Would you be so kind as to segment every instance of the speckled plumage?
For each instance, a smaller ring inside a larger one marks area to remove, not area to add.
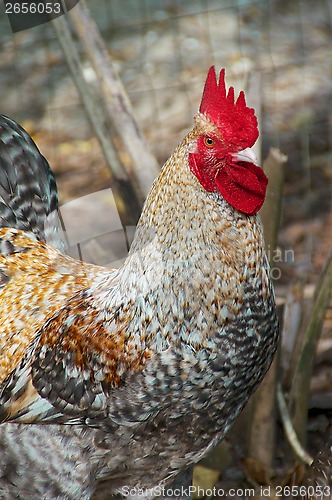
[[[5,316],[0,309],[0,320],[5,336],[1,359],[0,417],[3,422],[68,423],[73,424],[79,437],[65,430],[73,426],[50,425],[57,437],[83,449],[81,467],[90,474],[92,483],[80,491],[81,498],[88,498],[93,488],[93,480],[107,480],[109,493],[121,492],[123,487],[149,488],[169,482],[205,454],[222,439],[262,379],[272,360],[277,345],[278,329],[273,293],[259,219],[236,210],[216,192],[207,192],[189,168],[188,155],[193,149],[199,136],[208,132],[220,133],[206,116],[198,114],[195,126],[165,164],[146,201],[130,252],[123,266],[116,271],[83,265],[16,230],[2,228],[0,235],[8,251],[0,258],[0,269],[5,276],[0,293],[0,302],[7,304]],[[29,307],[26,291],[29,287],[41,307],[36,315]],[[10,282],[15,279],[15,315],[10,314]],[[19,340],[21,334],[24,347],[13,353],[10,349],[11,339]],[[29,250],[13,252],[19,242]],[[33,283],[32,275],[39,276],[43,272],[43,280]],[[29,318],[22,330],[22,315]],[[10,371],[8,361],[12,355],[14,361]],[[58,297],[49,306],[50,296]],[[22,260],[25,272],[18,270]],[[79,441],[85,432],[85,445]]]

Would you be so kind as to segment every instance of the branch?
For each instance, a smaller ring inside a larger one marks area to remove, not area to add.
[[[127,166],[130,176],[135,187],[135,191],[140,194],[141,202],[145,199],[151,187],[153,181],[158,174],[159,168],[155,158],[149,150],[141,130],[136,120],[128,97],[109,56],[105,44],[84,0],[80,0],[79,4],[70,11],[70,15],[81,42],[88,56],[90,62],[97,76],[99,88],[108,118],[130,158],[130,162]]]
[[[277,398],[279,410],[285,433],[287,437],[289,443],[296,456],[303,462],[308,465],[312,465],[313,459],[302,446],[298,438],[293,426],[283,392],[282,391],[281,383],[279,382],[277,385]]]
[[[265,202],[260,212],[260,216],[263,224],[265,240],[266,245],[271,260],[274,251],[277,245],[278,232],[280,223],[282,203],[282,193],[284,178],[284,165],[287,160],[287,156],[282,153],[278,148],[271,148],[267,158],[264,163],[263,169],[269,180]]]
[[[281,378],[284,388],[290,389],[289,388],[293,379],[294,368],[298,355],[301,333],[300,329],[304,306],[303,299],[305,279],[304,274],[291,285],[291,286],[287,294],[284,306],[282,340],[282,345],[281,364],[282,374]]]
[[[117,151],[112,144],[105,114],[99,103],[95,98],[83,76],[83,72],[77,50],[67,23],[67,18],[67,14],[52,20],[52,24],[65,57],[73,79],[75,83],[86,111],[87,116],[103,150],[105,158],[110,170],[112,186],[116,200],[121,202],[116,204],[124,226],[136,223],[136,214],[139,214],[141,208],[136,195],[133,191],[130,184],[130,179],[127,173],[119,159]],[[129,213],[125,208],[129,207]]]
[[[127,175],[109,138],[109,132],[105,126],[105,115],[102,108],[91,91],[83,75],[83,72],[77,49],[74,42],[69,28],[67,22],[65,14],[53,20],[52,24],[62,49],[72,76],[84,105],[88,118],[96,134],[101,145],[108,163],[110,167],[111,175],[121,179],[126,179]]]
[[[305,445],[306,441],[307,416],[310,382],[315,356],[317,344],[319,339],[326,309],[328,306],[332,289],[332,252],[322,273],[318,284],[316,288],[314,301],[309,319],[304,333],[302,349],[299,356],[294,373],[294,376],[290,393],[290,407],[295,430],[302,444]]]

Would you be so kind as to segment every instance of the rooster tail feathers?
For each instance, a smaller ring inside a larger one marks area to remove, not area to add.
[[[0,227],[10,227],[33,233],[38,240],[47,242],[60,250],[64,250],[64,244],[61,235],[61,227],[57,212],[58,205],[57,188],[55,178],[47,161],[42,155],[34,142],[25,130],[13,120],[0,114]]]

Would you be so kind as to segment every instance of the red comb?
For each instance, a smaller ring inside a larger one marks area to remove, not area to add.
[[[257,119],[253,108],[247,107],[244,92],[241,91],[235,103],[234,100],[234,88],[230,87],[228,93],[226,93],[225,78],[225,69],[220,70],[219,83],[217,80],[214,65],[209,70],[206,80],[201,103],[199,111],[207,116],[216,124],[225,140],[239,145],[240,148],[250,147],[255,143],[258,137],[258,132]]]

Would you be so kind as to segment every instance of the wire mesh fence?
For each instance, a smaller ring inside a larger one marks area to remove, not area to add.
[[[228,85],[234,85],[236,91],[246,87],[251,74],[257,72],[261,79],[258,99],[262,107],[260,126],[264,158],[271,146],[278,146],[288,157],[284,195],[283,217],[276,267],[282,271],[277,286],[278,296],[284,296],[291,280],[305,274],[307,278],[306,293],[310,296],[313,285],[331,248],[332,201],[332,39],[332,2],[328,0],[299,0],[292,2],[285,0],[230,1],[224,0],[87,0],[87,4],[100,29],[133,105],[136,116],[159,163],[163,163],[192,124],[192,118],[197,110],[207,69],[214,63],[218,69],[225,66]],[[77,92],[67,68],[52,25],[47,24],[13,35],[3,10],[0,19],[0,65],[1,111],[22,123],[32,134],[57,175],[60,199],[64,202],[110,187],[110,176],[100,148],[86,117]],[[325,324],[320,353],[329,364],[332,360],[325,353],[331,350],[332,322],[330,314]],[[319,374],[314,383],[321,388],[322,398],[314,396],[317,406],[332,392],[332,377],[322,382]],[[92,84],[97,79],[94,70],[86,60],[83,74]],[[93,225],[95,215],[92,210],[90,217]]]

